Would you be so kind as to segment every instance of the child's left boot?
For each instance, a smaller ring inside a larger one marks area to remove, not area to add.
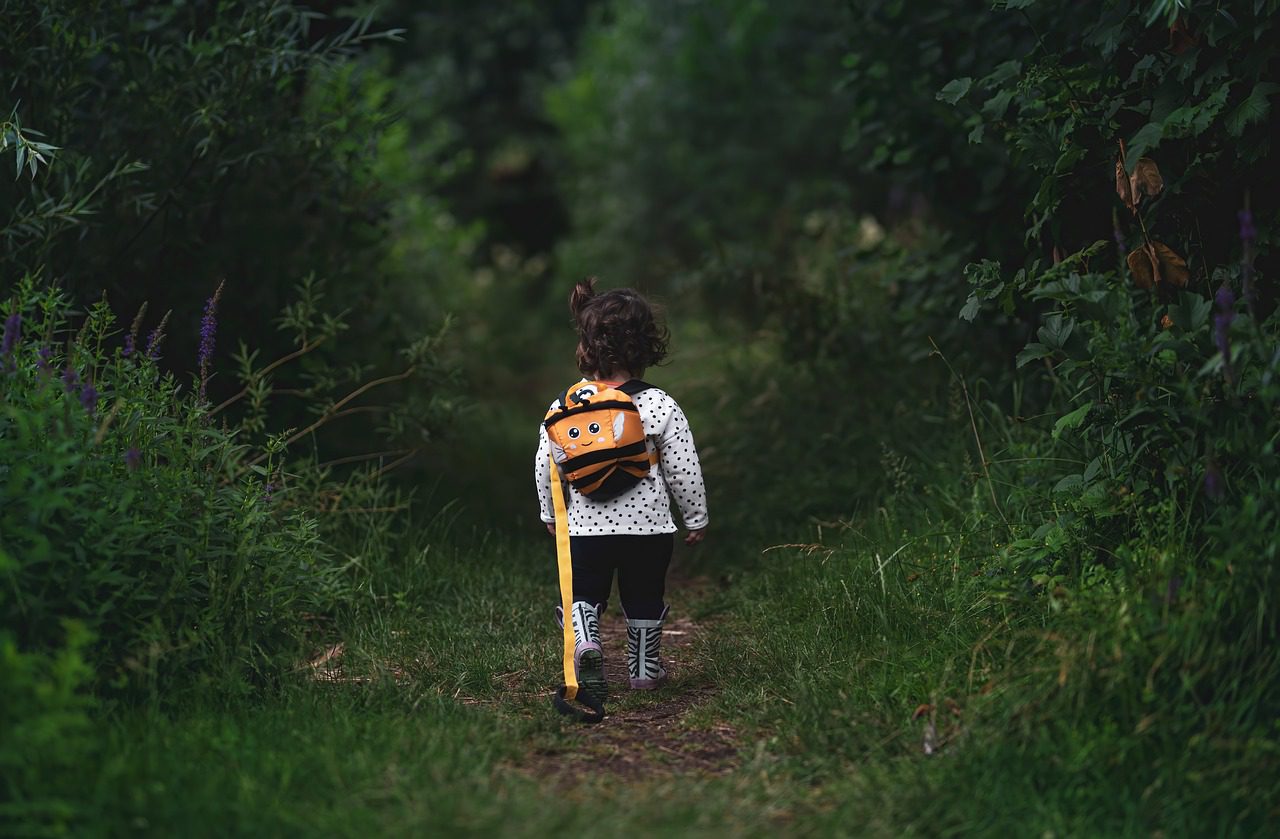
[[[592,604],[585,601],[574,601],[571,608],[571,623],[575,638],[574,665],[580,688],[601,703],[607,700],[607,685],[604,668],[603,651],[600,641],[599,616],[603,613],[605,604]],[[556,611],[558,623],[563,627],[563,610],[557,606]]]
[[[627,616],[629,685],[634,690],[654,690],[666,682],[668,675],[661,663],[660,653],[663,627],[669,608],[665,605],[659,618],[655,620],[633,619]]]

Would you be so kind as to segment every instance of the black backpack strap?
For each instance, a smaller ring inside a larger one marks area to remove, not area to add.
[[[643,381],[639,379],[632,379],[614,388],[617,390],[629,396],[633,396],[645,390],[654,388],[655,386]]]

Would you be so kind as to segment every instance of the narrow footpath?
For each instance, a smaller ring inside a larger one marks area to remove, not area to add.
[[[717,693],[701,659],[708,633],[715,631],[716,620],[695,621],[698,603],[708,596],[712,583],[704,579],[683,577],[674,566],[668,588],[671,614],[663,631],[663,656],[670,680],[661,688],[653,692],[629,690],[626,666],[626,625],[615,596],[600,623],[610,692],[603,723],[577,726],[577,735],[563,747],[533,751],[519,769],[558,785],[568,783],[584,774],[611,775],[624,781],[638,781],[683,774],[714,775],[728,772],[735,764],[739,750],[736,732],[727,723],[707,720],[698,713]]]

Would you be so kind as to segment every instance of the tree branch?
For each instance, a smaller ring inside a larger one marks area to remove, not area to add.
[[[416,371],[416,366],[411,366],[402,372],[366,383],[344,397],[328,409],[314,422],[302,430],[297,432],[284,441],[283,447],[287,447],[298,440],[314,432],[336,416],[345,405],[376,387],[409,379]],[[245,465],[252,467],[267,457],[267,453],[263,452]],[[380,470],[378,474],[386,470]]]
[[[254,377],[259,378],[268,374],[279,367],[312,351],[322,344],[327,338],[322,336],[314,342],[306,343],[300,348],[278,359],[256,373]],[[247,386],[209,411],[210,416],[218,413],[236,402],[249,393],[249,387]]]

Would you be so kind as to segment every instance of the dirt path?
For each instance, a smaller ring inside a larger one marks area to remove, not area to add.
[[[614,598],[601,623],[609,692],[605,719],[601,724],[576,726],[575,736],[562,747],[537,750],[520,768],[556,783],[567,783],[584,771],[598,776],[603,773],[628,780],[643,780],[684,773],[718,774],[731,770],[738,756],[736,732],[727,724],[703,717],[697,713],[716,693],[699,653],[706,633],[714,631],[715,621],[699,622],[692,617],[696,603],[707,594],[710,586],[707,580],[683,578],[675,572],[668,588],[672,611],[663,632],[663,657],[670,681],[660,689],[652,692],[629,690],[626,666],[626,625]]]
[[[565,719],[564,736],[558,736],[553,746],[536,748],[510,768],[556,785],[574,783],[585,771],[589,777],[611,776],[623,780],[640,782],[685,774],[711,775],[725,773],[736,764],[740,746],[736,732],[728,723],[701,712],[717,692],[706,666],[704,641],[709,633],[716,631],[716,620],[695,620],[700,603],[712,595],[714,584],[705,578],[689,577],[673,566],[667,589],[671,612],[663,631],[662,657],[669,676],[667,684],[655,691],[630,691],[627,677],[626,624],[615,592],[600,624],[609,692],[604,722],[594,725],[577,725]],[[349,673],[344,667],[345,644],[338,643],[324,649],[300,667],[310,668],[314,680],[329,683],[365,684],[374,680],[373,676]],[[499,700],[453,695],[464,704],[500,705]],[[399,680],[406,668],[389,662],[384,672]],[[540,712],[547,712],[545,691],[525,695],[537,698]],[[519,671],[504,675],[518,681],[528,674]]]

